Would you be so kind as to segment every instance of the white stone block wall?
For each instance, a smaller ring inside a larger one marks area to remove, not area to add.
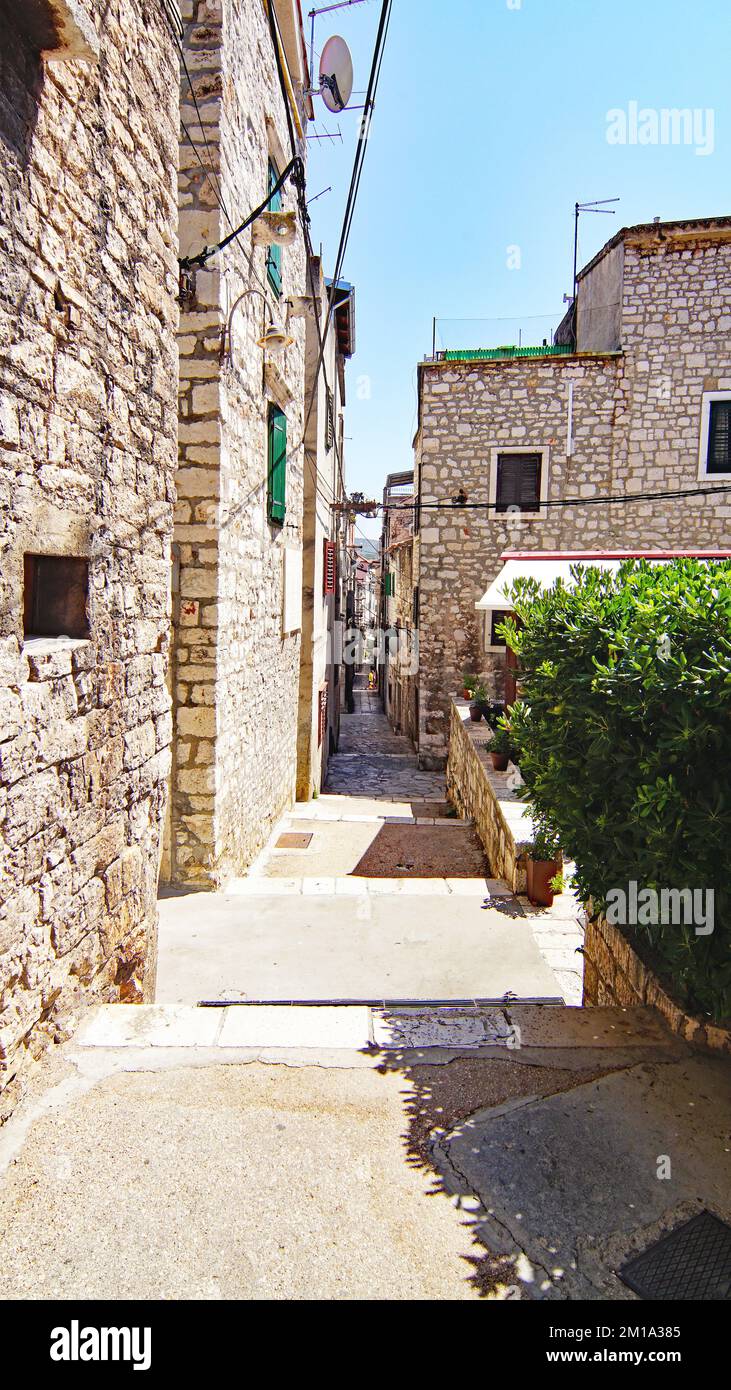
[[[450,694],[458,689],[460,672],[466,668],[485,676],[495,698],[501,697],[504,658],[484,650],[483,620],[473,606],[500,570],[500,556],[506,549],[569,550],[722,548],[731,545],[731,501],[715,496],[615,505],[560,508],[513,521],[486,511],[450,509],[449,500],[463,487],[471,502],[490,501],[489,477],[494,454],[500,448],[546,449],[549,469],[548,498],[581,497],[697,487],[702,393],[731,388],[731,243],[701,240],[679,247],[659,240],[656,247],[625,245],[620,354],[458,363],[425,363],[420,366],[421,419],[415,454],[422,501],[448,502],[445,510],[422,509],[418,569],[421,598],[420,649],[420,755],[424,765],[441,765],[446,757]],[[573,448],[568,450],[568,385],[573,384]]]
[[[171,814],[164,876],[210,888],[245,870],[295,793],[300,632],[283,630],[284,549],[292,548],[301,564],[303,488],[304,319],[292,319],[288,329],[295,343],[268,364],[256,342],[267,322],[263,294],[280,320],[286,320],[286,297],[307,292],[303,235],[283,250],[283,297],[278,303],[267,282],[264,249],[249,230],[195,274],[192,298],[180,316],[180,454],[177,478],[174,667],[175,730]],[[265,198],[269,155],[282,171],[291,156],[285,112],[263,0],[189,0],[184,6],[187,60],[205,129],[205,139],[185,79],[181,89],[181,111],[200,159],[183,131],[180,150],[181,251],[184,255],[216,242]],[[287,516],[280,528],[267,519],[267,409],[271,400],[286,411],[288,432]],[[237,297],[249,290],[231,319],[230,353],[221,359],[222,337]],[[283,189],[283,207],[296,208],[293,186]],[[227,216],[219,209],[214,188],[216,178]],[[305,142],[296,134],[296,153],[305,156]]]
[[[4,265],[0,283],[0,494],[2,501],[0,588],[0,1082],[0,1118],[16,1097],[25,1063],[66,1028],[83,999],[149,999],[154,985],[157,873],[170,753],[170,701],[165,684],[170,618],[170,560],[176,431],[177,215],[174,189],[178,120],[177,68],[171,34],[161,8],[135,0],[75,0],[73,11],[98,53],[96,59],[42,62],[26,31],[5,6],[0,24],[0,228]],[[89,640],[24,645],[24,554],[86,557],[89,567]]]

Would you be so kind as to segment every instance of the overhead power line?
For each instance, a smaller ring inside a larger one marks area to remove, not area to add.
[[[333,277],[328,299],[328,321],[334,307],[338,281],[341,275],[361,179],[371,119],[374,107],[392,9],[392,0],[383,0],[360,131],[354,162]],[[322,342],[315,371],[314,383],[305,418],[305,430],[313,407],[318,378],[324,355],[324,344]]]
[[[507,518],[522,516],[529,518],[543,510],[556,508],[624,504],[646,501],[669,500],[721,494],[731,494],[731,484],[700,488],[669,490],[652,493],[645,492],[608,495],[596,497],[581,497],[548,499],[539,503],[535,512],[520,511],[512,513],[504,508],[498,509],[498,502],[475,502],[447,499],[443,501],[431,500],[416,503],[420,511],[479,511],[494,512]],[[413,508],[414,503],[407,505],[400,503],[376,503],[377,509],[386,511],[409,510]]]

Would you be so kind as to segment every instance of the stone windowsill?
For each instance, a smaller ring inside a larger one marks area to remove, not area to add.
[[[40,657],[56,654],[63,651],[74,651],[91,645],[91,638],[81,638],[77,639],[64,636],[55,637],[27,637],[22,644],[22,655],[29,657]]]

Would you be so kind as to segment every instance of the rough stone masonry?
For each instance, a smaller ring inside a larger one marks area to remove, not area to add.
[[[537,451],[541,456],[542,501],[683,490],[724,483],[724,475],[705,475],[704,426],[710,399],[731,399],[731,219],[720,217],[623,229],[578,277],[578,345],[569,355],[472,361],[427,361],[419,366],[419,428],[416,440],[416,472],[421,505],[415,578],[420,587],[419,755],[423,767],[443,766],[448,748],[450,693],[459,690],[464,669],[481,673],[493,698],[503,698],[505,655],[493,646],[475,604],[500,571],[505,550],[567,551],[712,549],[727,547],[731,533],[731,502],[721,494],[638,501],[625,505],[588,505],[505,514],[487,508],[495,499],[498,454]],[[450,505],[462,488],[467,496],[467,511]]]
[[[281,278],[278,288],[267,268],[267,249],[252,226],[194,272],[180,317],[180,417],[176,507],[172,673],[174,729],[170,824],[162,877],[210,889],[245,871],[276,821],[295,798],[301,605],[285,603],[287,586],[302,573],[302,549],[305,320],[288,316],[287,299],[310,292],[302,234],[280,250]],[[184,257],[215,244],[265,199],[271,169],[282,174],[293,156],[267,13],[261,0],[183,0],[184,40],[191,83],[184,76],[181,90],[180,249]],[[282,521],[271,522],[267,504],[267,427],[272,406],[287,419],[286,512]],[[291,111],[297,155],[305,158],[303,80],[294,76],[302,52],[299,28],[286,29],[284,5],[276,7],[295,98]],[[270,319],[285,324],[291,343],[281,354],[264,353],[257,342]],[[282,189],[282,208],[290,213],[297,207],[291,182]]]
[[[0,465],[2,561],[0,575],[0,1120],[20,1090],[24,1063],[63,1029],[82,993],[106,1000],[151,997],[154,968],[155,901],[171,729],[166,673],[176,429],[177,217],[178,67],[164,8],[154,0],[55,0],[46,12],[0,1]]]

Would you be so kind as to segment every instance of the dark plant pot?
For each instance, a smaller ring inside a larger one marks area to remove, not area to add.
[[[479,705],[472,703],[470,706],[470,717],[473,722],[479,722],[482,718],[482,711]]]
[[[551,881],[560,870],[560,864],[555,861],[534,861],[528,857],[527,864],[527,895],[533,904],[549,907],[553,905],[554,893],[551,887]]]
[[[491,752],[490,755],[492,761],[493,767],[495,771],[506,771],[510,760],[508,754],[495,752]]]

